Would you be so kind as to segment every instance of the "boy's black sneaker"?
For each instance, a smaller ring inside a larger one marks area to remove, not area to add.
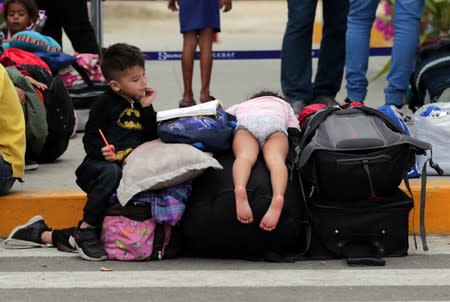
[[[73,234],[75,230],[75,227],[70,227],[72,228],[68,228],[59,230],[53,230],[52,235],[52,242],[55,247],[60,251],[67,252],[77,252],[76,246],[75,242],[73,238]]]
[[[92,227],[89,227],[85,229],[80,229],[78,225],[73,234],[73,238],[76,244],[77,251],[82,259],[93,261],[98,261],[107,260],[107,255],[99,239],[99,236],[96,228]]]
[[[50,231],[50,229],[44,221],[43,216],[37,215],[28,220],[25,224],[15,227],[7,238],[3,243],[6,248],[14,248],[18,249],[23,248],[42,247],[51,246],[50,244],[46,244],[41,240],[41,236],[44,231]]]

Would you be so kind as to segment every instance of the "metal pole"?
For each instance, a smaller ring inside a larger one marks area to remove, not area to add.
[[[102,0],[91,0],[91,22],[96,36],[97,42],[100,48],[100,50],[103,46],[103,15],[102,4]]]

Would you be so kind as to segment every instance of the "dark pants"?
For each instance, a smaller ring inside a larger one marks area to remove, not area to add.
[[[80,188],[87,193],[87,201],[84,208],[84,213],[83,220],[93,226],[101,226],[105,212],[108,206],[108,201],[110,197],[116,190],[119,184],[122,174],[121,167],[115,163],[108,162],[104,160],[85,159],[81,165],[77,169],[75,173],[77,178],[76,181]]]
[[[288,20],[283,40],[281,59],[281,85],[284,95],[293,100],[303,100],[308,102],[319,96],[328,96],[334,98],[340,89],[345,61],[345,39],[348,9],[348,0],[323,0],[323,28],[317,72],[314,83],[311,82],[312,72],[312,38],[317,0],[288,0]]]
[[[53,38],[62,46],[62,28],[70,40],[74,50],[79,53],[92,53],[99,54],[99,49],[94,30],[90,22],[88,12],[86,0],[69,0],[64,1],[60,0],[35,0],[39,8],[45,10],[48,18],[41,34],[47,35]]]
[[[10,164],[5,161],[4,160],[2,156],[0,154],[0,195],[6,194],[10,190],[13,185],[16,179],[12,177],[12,169]]]

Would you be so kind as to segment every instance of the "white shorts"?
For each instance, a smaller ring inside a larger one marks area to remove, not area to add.
[[[277,132],[283,132],[287,137],[286,121],[280,118],[271,116],[263,116],[249,115],[251,116],[242,117],[237,121],[236,130],[240,129],[244,129],[248,131],[256,138],[260,145],[262,147],[270,135]]]

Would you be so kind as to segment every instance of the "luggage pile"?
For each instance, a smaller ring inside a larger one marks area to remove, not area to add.
[[[406,256],[408,249],[408,215],[414,205],[411,192],[409,196],[398,188],[403,179],[409,191],[408,172],[415,163],[416,154],[423,154],[432,148],[430,144],[403,134],[401,129],[383,114],[376,110],[365,106],[355,107],[350,106],[346,108],[332,107],[318,111],[307,119],[303,127],[302,136],[299,144],[297,165],[304,202],[306,218],[309,222],[310,241],[306,242],[309,257],[316,259],[339,258],[346,258],[349,264],[384,265],[384,256]],[[424,250],[428,250],[425,239],[424,214],[425,201],[424,194],[421,203],[421,236]]]

